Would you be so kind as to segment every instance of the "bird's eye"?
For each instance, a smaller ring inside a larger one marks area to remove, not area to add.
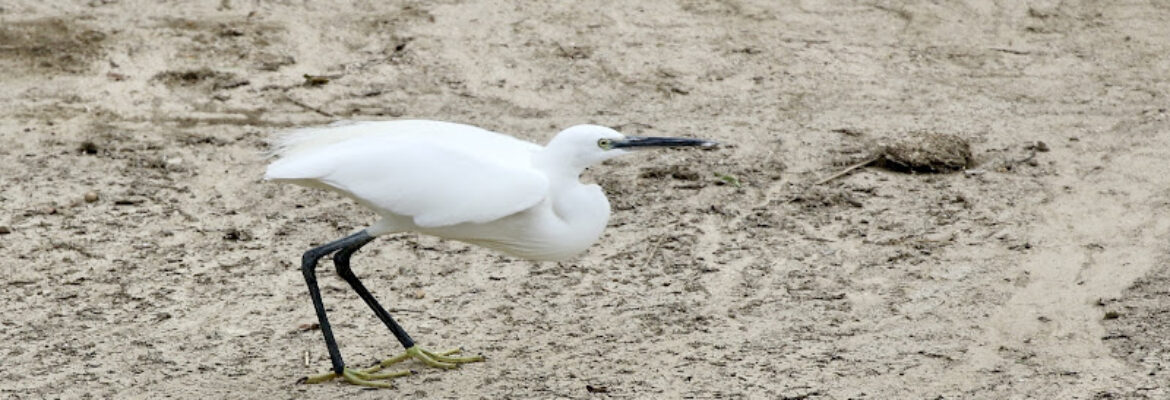
[[[612,148],[612,142],[610,139],[602,138],[597,141],[597,144],[599,148],[606,150],[608,150]]]

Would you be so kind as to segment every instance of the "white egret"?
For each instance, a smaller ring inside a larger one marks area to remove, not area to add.
[[[453,368],[462,363],[482,361],[483,356],[453,357],[459,351],[433,352],[418,347],[401,326],[389,315],[351,271],[349,257],[377,236],[401,232],[415,232],[474,244],[530,260],[562,260],[583,252],[597,240],[610,218],[610,205],[600,186],[582,184],[578,177],[588,167],[636,149],[687,146],[712,147],[716,143],[697,139],[626,136],[608,127],[581,124],[561,131],[545,147],[468,125],[423,120],[345,122],[294,131],[278,137],[273,144],[276,160],[268,166],[265,179],[336,191],[375,211],[381,218],[371,226],[355,234],[309,250],[302,257],[302,268],[332,363],[332,372],[305,379],[311,384],[339,377],[352,384],[389,388],[383,380],[411,373],[378,373],[382,368],[412,358],[434,367]],[[346,368],[330,328],[316,280],[315,269],[319,259],[332,253],[337,273],[351,286],[406,349],[405,353],[366,370]]]

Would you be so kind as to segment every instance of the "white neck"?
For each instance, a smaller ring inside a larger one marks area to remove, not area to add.
[[[573,231],[573,235],[591,243],[596,240],[607,223],[610,213],[609,202],[598,186],[582,184],[578,179],[586,167],[572,165],[571,158],[552,149],[546,149],[534,155],[533,164],[546,174],[550,182],[549,197],[553,211],[565,225],[564,228]]]

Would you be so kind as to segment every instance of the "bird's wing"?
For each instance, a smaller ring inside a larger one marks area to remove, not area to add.
[[[361,134],[351,131],[357,124],[322,128],[316,136],[304,131],[293,132],[306,140],[324,144],[310,147],[294,142],[291,148],[296,151],[277,154],[280,158],[269,166],[265,179],[283,180],[310,186],[325,186],[350,196],[377,210],[410,217],[421,227],[437,227],[469,222],[487,222],[530,208],[545,198],[548,188],[547,177],[531,168],[531,154],[540,146],[466,125],[439,123],[444,125],[396,125],[381,121],[363,129],[380,132]],[[328,140],[329,135],[342,136],[342,140]]]

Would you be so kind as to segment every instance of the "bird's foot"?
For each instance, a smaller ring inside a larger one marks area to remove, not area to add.
[[[391,388],[394,386],[385,380],[411,375],[415,372],[411,371],[398,371],[394,372],[378,373],[381,368],[379,365],[372,368],[360,369],[343,368],[341,377],[345,382],[356,385],[380,388]],[[339,377],[335,372],[329,372],[304,378],[299,382],[307,384],[313,384],[326,382]]]
[[[461,349],[455,349],[439,352],[434,352],[427,350],[416,345],[409,348],[402,354],[383,361],[377,365],[366,370],[366,372],[375,372],[395,364],[400,363],[413,358],[429,366],[438,368],[449,369],[457,368],[460,364],[486,361],[482,355],[478,355],[467,357],[451,357],[452,355],[461,353]]]
[[[441,352],[433,352],[421,348],[416,345],[408,349],[402,354],[385,360],[369,368],[363,369],[344,368],[341,377],[345,382],[356,385],[380,388],[392,388],[393,384],[384,381],[391,379],[415,374],[412,370],[380,373],[380,370],[413,358],[431,367],[450,369],[457,368],[460,364],[474,362],[481,362],[486,359],[481,355],[466,357],[451,357],[452,355],[460,353],[462,349],[454,349]],[[307,384],[313,384],[326,382],[339,377],[334,371],[304,378],[299,382]]]

